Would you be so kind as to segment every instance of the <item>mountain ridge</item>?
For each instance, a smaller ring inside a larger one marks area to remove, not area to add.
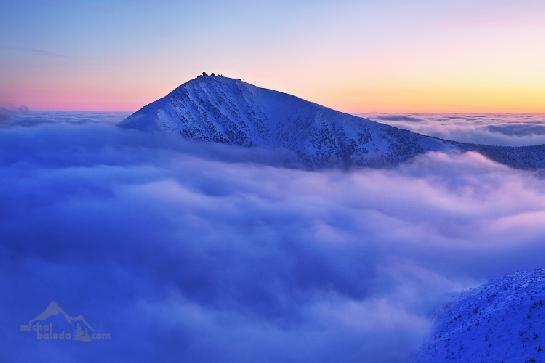
[[[545,147],[531,149],[499,147],[461,143],[427,136],[335,110],[286,93],[255,86],[238,79],[212,75],[201,75],[182,84],[163,97],[143,107],[122,121],[119,126],[147,131],[174,134],[197,141],[236,145],[246,147],[259,147],[271,149],[285,149],[296,154],[305,164],[314,167],[348,167],[359,166],[382,167],[393,166],[429,151],[476,151],[496,161],[519,168],[545,167]]]

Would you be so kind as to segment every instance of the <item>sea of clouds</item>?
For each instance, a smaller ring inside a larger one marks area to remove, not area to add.
[[[12,113],[4,117],[0,127],[0,327],[2,339],[1,362],[358,362],[401,362],[411,358],[428,334],[435,311],[456,294],[506,272],[543,266],[545,231],[545,180],[534,172],[514,170],[493,162],[476,153],[457,154],[429,153],[394,169],[330,170],[313,171],[294,167],[290,156],[252,149],[190,143],[115,127],[123,115],[104,113]],[[50,301],[56,301],[69,315],[83,314],[96,331],[111,333],[111,340],[87,342],[39,341],[31,334],[19,331],[19,327],[43,311]]]
[[[404,115],[382,114],[360,115],[373,120],[427,135],[455,141],[482,144],[512,146],[535,145],[545,144],[545,114],[410,114]]]

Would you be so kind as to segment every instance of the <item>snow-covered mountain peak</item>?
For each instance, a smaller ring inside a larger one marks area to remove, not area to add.
[[[228,77],[221,75],[200,75],[182,84],[172,91],[172,94],[180,90],[187,89],[202,87],[211,90],[217,89],[221,89],[225,91],[230,89],[233,90],[249,84],[242,81],[242,79],[237,79]]]
[[[464,144],[426,136],[334,110],[285,93],[255,86],[241,80],[217,75],[203,75],[181,85],[162,98],[144,107],[121,122],[119,126],[154,132],[166,133],[201,142],[208,142],[286,151],[296,155],[305,165],[313,167],[390,166],[410,159],[419,154],[429,151],[477,151],[494,160],[520,168],[532,168],[545,167],[545,146],[521,147],[517,148]]]
[[[211,75],[198,77],[180,86],[164,97],[144,107],[122,122],[121,126],[151,131],[168,133],[199,141],[238,145],[248,147],[259,147],[288,150],[300,157],[304,162],[313,166],[332,166],[365,165],[379,166],[395,164],[428,150],[441,150],[452,146],[442,141],[344,113],[280,92],[254,86],[239,79]]]

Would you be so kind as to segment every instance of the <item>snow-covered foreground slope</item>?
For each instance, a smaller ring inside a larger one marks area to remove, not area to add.
[[[424,349],[420,362],[545,362],[545,269],[538,269],[531,272],[518,272],[510,274],[469,292],[445,307],[438,317],[433,335]]]
[[[449,143],[330,109],[284,93],[257,87],[239,80],[220,76],[201,76],[182,85],[163,98],[146,106],[123,121],[120,126],[177,134],[194,140],[229,144],[251,147],[282,148],[297,154],[302,160],[314,166],[342,166],[359,165],[380,166],[394,164],[429,150],[445,150],[453,147]]]
[[[294,154],[307,165],[321,167],[373,166],[377,167],[394,165],[427,151],[477,151],[496,161],[520,168],[545,167],[545,147],[517,148],[463,144],[427,136],[344,113],[280,92],[254,86],[237,79],[220,76],[200,76],[180,86],[164,97],[142,108],[123,121],[119,126],[151,131],[164,132],[199,141],[286,150]]]

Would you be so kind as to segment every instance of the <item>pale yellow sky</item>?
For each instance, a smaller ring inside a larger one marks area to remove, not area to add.
[[[27,105],[32,109],[63,110],[116,110],[133,111],[163,95],[203,71],[222,73],[265,87],[284,91],[339,110],[356,113],[377,112],[545,112],[545,2],[535,0],[509,1],[505,0],[413,1],[389,0],[378,2],[349,0],[336,2],[318,1],[311,7],[299,2],[267,1],[258,4],[237,0],[228,5],[212,1],[184,4],[168,1],[157,7],[150,2],[120,3],[100,2],[102,8],[52,7],[42,2],[35,3],[30,14],[23,5],[10,4],[10,14],[0,26],[0,104]]]

